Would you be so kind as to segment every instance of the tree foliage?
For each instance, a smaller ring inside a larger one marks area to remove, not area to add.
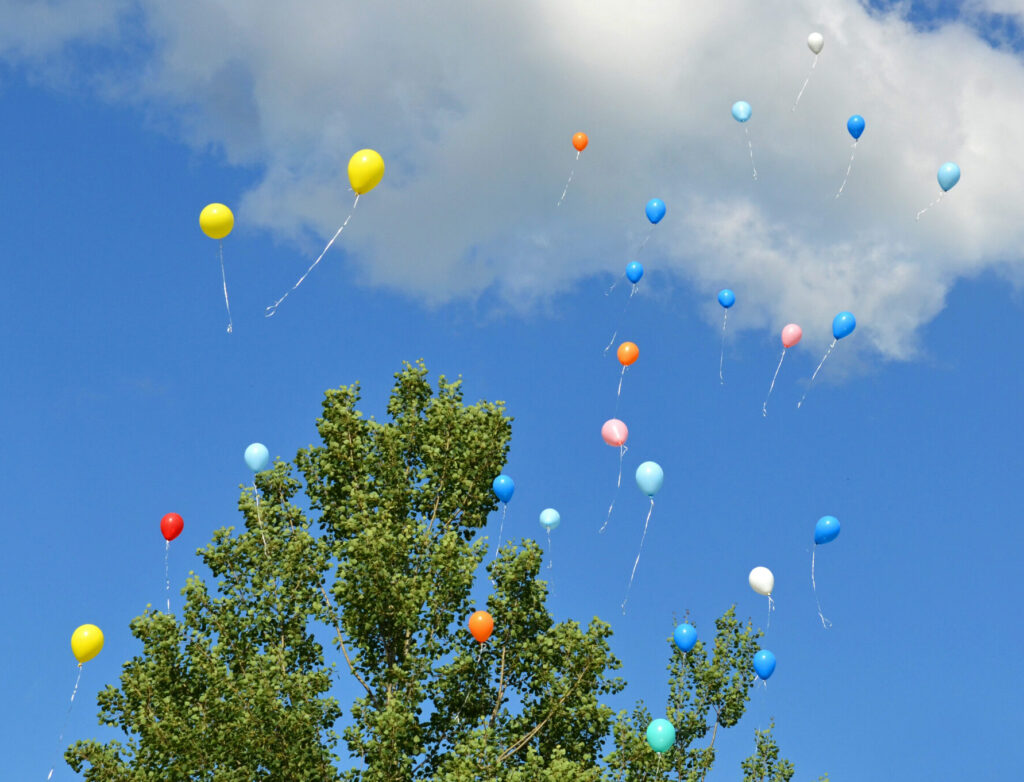
[[[322,444],[300,451],[293,464],[278,462],[240,496],[244,529],[221,528],[199,555],[217,581],[213,590],[195,573],[188,578],[180,617],[149,609],[130,624],[143,649],[123,666],[119,687],[109,686],[99,694],[100,723],[122,729],[125,741],[79,741],[65,753],[69,764],[92,782],[307,780],[467,782],[473,780],[588,782],[652,779],[702,779],[713,763],[716,731],[735,725],[745,711],[757,634],[728,611],[718,621],[711,655],[703,645],[671,655],[668,718],[677,727],[677,745],[663,757],[652,754],[643,736],[651,715],[641,702],[631,714],[615,714],[605,701],[625,686],[613,673],[621,666],[610,649],[611,626],[600,620],[555,622],[547,608],[547,582],[538,579],[543,552],[532,540],[506,544],[486,569],[491,588],[485,606],[474,604],[472,590],[487,548],[480,531],[497,504],[490,485],[506,458],[512,423],[501,403],[464,403],[460,382],[441,377],[432,389],[422,362],[397,372],[384,423],[360,414],[358,385],[327,391],[317,426]],[[744,767],[748,779],[790,779],[768,731]],[[478,645],[464,628],[468,614],[482,606],[495,618],[495,635]],[[330,692],[337,675],[357,683],[359,694],[344,713]],[[310,514],[296,503],[303,489]],[[326,651],[316,634],[334,639]],[[602,756],[609,736],[614,749]]]

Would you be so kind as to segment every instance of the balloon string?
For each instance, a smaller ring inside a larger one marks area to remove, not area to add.
[[[754,160],[752,144],[749,134],[749,129],[745,124],[744,129],[747,138],[749,151],[753,174],[753,179],[756,180],[758,179],[756,168],[754,164]]]
[[[847,182],[851,171],[857,145],[857,141],[855,140],[852,146],[852,151],[847,171],[841,186],[835,196],[835,199],[838,199],[843,191]]]
[[[941,201],[945,191],[940,192],[939,196],[926,207],[918,212],[915,218],[916,221],[919,221],[921,216],[927,211],[938,204]]]
[[[265,555],[269,556],[266,538],[264,532],[260,509],[259,490],[254,480],[254,490],[257,513],[258,520],[260,528],[261,536],[265,552]]]
[[[225,301],[229,322],[227,328],[227,333],[232,333],[233,329],[233,325],[231,315],[227,288],[226,283],[226,277],[223,256],[223,244],[221,240],[219,243],[219,253],[220,265],[222,273],[222,282]]]
[[[653,511],[654,503],[652,496],[649,510],[645,522],[639,550],[632,570],[626,595],[621,606],[624,615],[626,612],[626,605],[642,551],[649,522]]]
[[[165,543],[165,586],[167,601],[167,613],[170,613],[170,595],[169,566],[169,539]]]
[[[603,351],[603,355],[607,355],[608,352],[614,343],[617,336],[618,330],[616,329],[611,338],[608,344]]]
[[[620,451],[619,470],[616,490],[608,510],[606,520],[598,532],[603,533],[609,522],[618,492],[621,486],[623,458],[628,448],[624,443],[620,447]]]
[[[818,55],[816,54],[810,70],[799,92],[791,111],[795,112],[796,109],[813,73],[818,60]]]
[[[638,249],[638,253],[643,250],[646,245],[651,237],[654,229],[654,224],[651,224],[647,234],[641,243]]]
[[[551,530],[547,528],[548,548],[549,560],[548,569],[551,569],[553,565],[553,550],[551,536]]]
[[[771,616],[775,606],[774,601],[771,595],[769,593],[768,598],[768,619],[766,627],[766,630],[770,628]]]
[[[507,503],[503,503],[503,507],[501,521],[499,530],[499,534],[494,554],[494,558],[496,558],[500,547],[503,530],[503,526],[506,518],[508,506]]]
[[[728,310],[725,310],[723,320],[723,324],[721,334],[721,343],[720,366],[720,384],[724,385],[723,367],[724,365],[724,342],[726,330],[727,318]]]
[[[79,663],[77,677],[70,700],[60,732],[57,743],[58,747],[58,757],[60,757],[60,749],[63,741],[63,737],[67,724],[79,686],[82,674],[82,665]],[[56,767],[57,760],[55,760],[46,779],[50,780]]]
[[[765,418],[767,414],[766,409],[767,403],[772,393],[775,383],[786,353],[786,348],[784,348],[771,383],[769,391],[763,404],[762,413]]]
[[[804,393],[801,399],[798,403],[797,407],[800,408],[805,400],[812,384],[818,373],[836,345],[838,339],[834,339],[822,359],[812,376],[807,388]]]
[[[354,213],[360,196],[356,194],[352,209],[342,225],[328,243],[319,256],[289,291],[285,293],[282,297],[266,308],[265,317],[272,317],[280,305],[288,296],[293,291],[299,287],[306,278],[318,264],[347,225]]]
[[[558,208],[565,199],[569,186],[574,176],[574,167],[570,170],[570,174],[560,199],[556,205]]]
[[[812,587],[815,597],[819,617],[822,622],[824,628],[827,629],[832,625],[831,621],[825,618],[820,605],[820,601],[816,593],[815,572],[815,563],[816,543],[812,551],[812,565],[811,569]]]
[[[620,381],[618,387],[616,409],[617,409],[618,402],[621,397],[621,390],[625,372],[628,367],[624,365],[621,372],[620,377]]]
[[[619,318],[620,323],[624,318],[631,300],[638,293],[638,284],[634,283],[627,301]],[[606,355],[614,343],[619,329],[617,327],[608,344],[603,351],[603,355]],[[610,294],[612,289],[616,286],[621,279],[621,277],[609,290],[606,295]]]

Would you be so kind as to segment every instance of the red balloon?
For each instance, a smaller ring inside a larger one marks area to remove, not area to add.
[[[167,513],[161,520],[160,527],[163,535],[167,541],[171,541],[180,535],[183,529],[184,523],[182,517],[176,513]]]

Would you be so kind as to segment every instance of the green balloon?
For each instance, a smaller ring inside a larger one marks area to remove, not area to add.
[[[668,751],[674,745],[676,736],[674,727],[667,719],[655,719],[648,727],[646,733],[647,740],[651,748],[657,753],[663,753]]]

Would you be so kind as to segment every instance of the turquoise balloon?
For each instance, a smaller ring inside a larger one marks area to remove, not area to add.
[[[749,120],[752,114],[752,107],[747,101],[737,101],[732,107],[731,113],[736,121],[743,123]]]
[[[947,162],[940,167],[937,176],[938,182],[941,188],[944,192],[948,191],[957,184],[961,176],[961,172],[959,168],[955,163]]]
[[[270,459],[268,449],[261,443],[252,443],[245,451],[244,458],[247,465],[253,472],[260,472],[266,469],[269,464]]]
[[[539,520],[541,526],[549,532],[557,528],[560,523],[560,515],[557,510],[551,508],[547,508],[540,513]]]
[[[646,736],[649,746],[657,753],[664,753],[671,749],[675,743],[676,735],[673,725],[666,719],[660,718],[652,721],[648,727],[646,732]]]
[[[648,461],[641,464],[636,471],[636,482],[641,491],[652,498],[658,493],[662,487],[664,479],[664,474],[662,468],[656,463],[652,461]]]

